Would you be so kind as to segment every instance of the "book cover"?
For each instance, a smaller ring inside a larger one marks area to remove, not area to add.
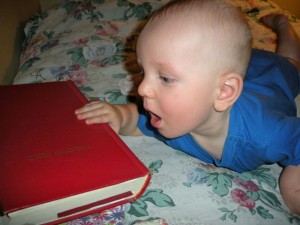
[[[88,102],[72,81],[42,83],[0,86],[0,178],[1,182],[0,189],[0,210],[2,214],[2,223],[7,224],[23,224],[28,223],[37,224],[62,222],[77,218],[137,199],[149,184],[150,174],[148,170],[119,137],[107,124],[87,125],[82,121],[77,120],[74,111]]]

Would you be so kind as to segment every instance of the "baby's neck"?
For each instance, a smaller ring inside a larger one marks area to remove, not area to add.
[[[219,114],[210,124],[210,128],[206,128],[205,131],[197,131],[189,133],[193,136],[193,137],[195,141],[205,149],[212,155],[218,159],[221,159],[225,142],[228,133],[229,125],[229,110],[228,112],[224,112],[220,113]]]

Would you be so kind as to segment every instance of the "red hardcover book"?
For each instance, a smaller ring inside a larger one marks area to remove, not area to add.
[[[150,172],[131,151],[113,130],[107,124],[87,125],[82,121],[78,121],[74,113],[75,109],[82,107],[88,101],[71,81],[64,82],[51,82],[47,83],[0,86],[0,178],[1,182],[0,189],[0,210],[2,214],[1,218],[3,224],[42,224],[47,223],[52,224],[63,222],[107,209],[137,199],[148,185],[150,178]]]

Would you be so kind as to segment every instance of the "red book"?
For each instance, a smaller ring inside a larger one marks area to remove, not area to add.
[[[0,86],[0,181],[0,210],[2,214],[2,224],[42,224],[46,223],[53,224],[70,220],[97,212],[137,199],[148,185],[150,178],[150,172],[131,151],[113,130],[107,124],[87,125],[82,121],[77,120],[74,111],[88,102],[71,80],[66,82],[51,82],[47,83]]]

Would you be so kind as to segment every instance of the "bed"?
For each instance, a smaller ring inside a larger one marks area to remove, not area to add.
[[[114,104],[121,104],[133,101],[139,101],[136,88],[141,79],[138,74],[139,70],[135,61],[135,42],[139,32],[151,12],[164,4],[169,0],[65,0],[47,10],[32,16],[25,26],[25,39],[23,43],[18,72],[13,80],[14,84],[73,80],[85,96],[91,100],[102,99]],[[284,203],[280,194],[278,186],[278,179],[281,169],[278,165],[265,165],[251,172],[239,173],[205,164],[199,160],[173,149],[150,137],[121,137],[152,173],[151,183],[141,198],[135,201],[108,210],[64,223],[69,225],[90,224],[159,224],[182,225],[251,224],[300,224],[300,217],[291,213]],[[276,36],[259,22],[260,17],[271,12],[282,12],[288,15],[293,26],[300,36],[300,21],[293,15],[267,0],[230,0],[235,4],[241,7],[251,27],[254,39],[254,47],[267,50],[274,51],[275,47]],[[297,103],[299,109],[300,101],[298,96]]]

